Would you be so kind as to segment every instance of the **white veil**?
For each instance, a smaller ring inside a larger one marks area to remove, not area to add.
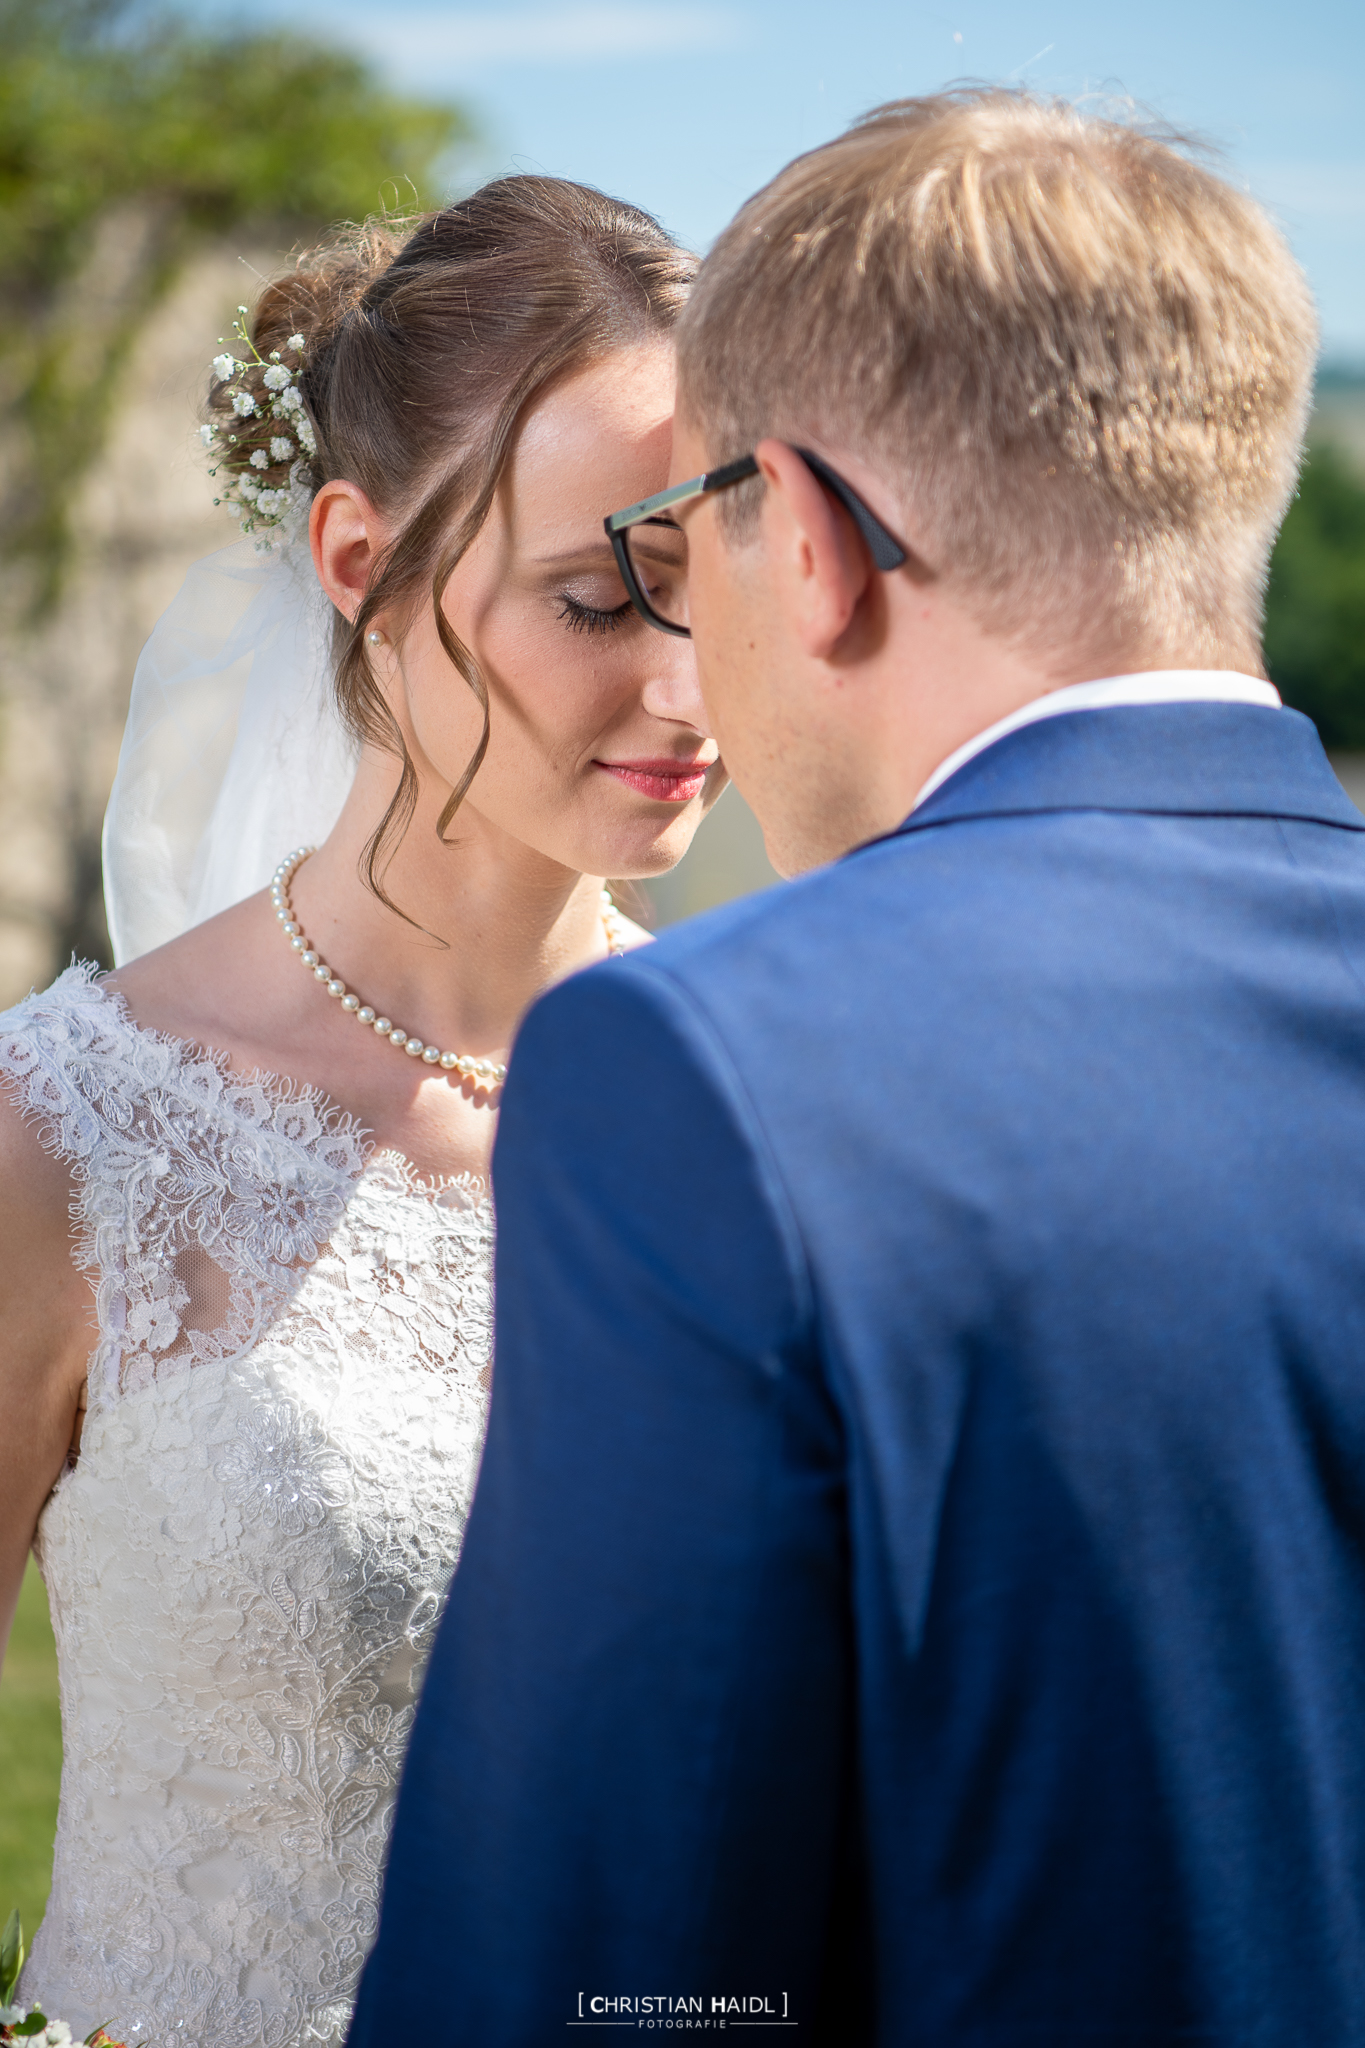
[[[267,885],[279,860],[294,847],[323,840],[337,819],[354,777],[357,752],[335,709],[331,690],[330,607],[314,576],[304,531],[293,521],[266,553],[244,539],[194,565],[139,658],[103,839],[105,898],[114,959],[121,965]]]

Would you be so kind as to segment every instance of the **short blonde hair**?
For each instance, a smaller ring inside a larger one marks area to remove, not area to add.
[[[1270,548],[1295,484],[1318,340],[1313,302],[1302,274],[1266,213],[1162,136],[1020,92],[970,89],[879,107],[835,141],[798,159],[746,204],[709,256],[679,328],[680,408],[702,433],[713,464],[744,454],[766,435],[797,442],[809,435],[854,452],[891,486],[929,560],[993,633],[1103,652],[1111,644],[1217,665],[1258,667],[1261,609]],[[727,493],[723,514],[736,536],[754,519],[760,484]]]

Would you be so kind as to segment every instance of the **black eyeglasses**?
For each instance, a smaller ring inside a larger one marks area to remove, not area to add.
[[[638,613],[651,625],[667,633],[690,638],[687,609],[688,544],[683,528],[665,515],[670,508],[707,494],[727,488],[759,473],[757,459],[751,454],[665,490],[609,516],[604,522],[628,596]],[[813,452],[799,448],[795,451],[827,490],[850,514],[867,544],[875,567],[883,572],[897,569],[907,560],[907,552],[846,481]]]

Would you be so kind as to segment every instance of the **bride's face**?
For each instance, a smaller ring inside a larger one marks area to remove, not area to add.
[[[664,487],[671,455],[672,349],[656,343],[614,355],[565,379],[527,417],[486,525],[452,575],[443,603],[451,626],[480,668],[490,699],[490,742],[462,810],[575,871],[626,877],[656,873],[676,863],[727,778],[705,721],[690,641],[664,636],[636,616],[628,601],[603,530],[604,514]],[[429,608],[422,606],[380,669],[404,725],[420,780],[434,779],[442,800],[465,769],[482,732],[480,707],[442,650]],[[457,815],[448,838],[474,822]]]

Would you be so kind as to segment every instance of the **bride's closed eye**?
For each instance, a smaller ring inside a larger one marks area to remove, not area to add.
[[[629,599],[614,609],[605,609],[587,605],[567,592],[561,592],[559,596],[560,609],[558,615],[572,631],[579,633],[611,632],[617,630],[631,612],[632,607]]]

